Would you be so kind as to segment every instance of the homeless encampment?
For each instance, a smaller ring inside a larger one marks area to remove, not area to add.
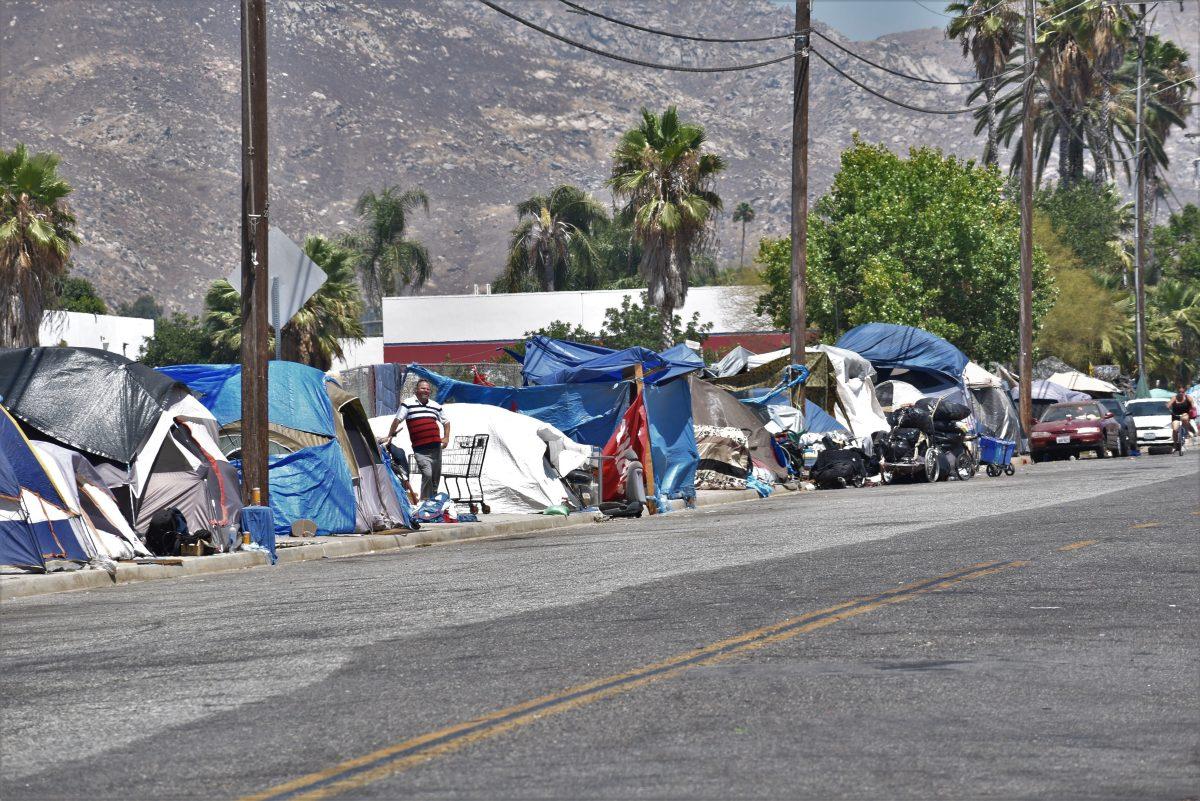
[[[326,381],[325,388],[334,409],[335,435],[342,449],[355,491],[356,524],[355,531],[359,533],[384,530],[407,525],[404,507],[404,493],[399,491],[390,465],[384,461],[367,415],[359,398],[345,391],[332,381]]]
[[[1046,379],[1040,379],[1031,382],[1032,409],[1034,418],[1039,420],[1048,408],[1055,403],[1090,400],[1091,396],[1083,392],[1068,389]],[[1010,400],[1019,401],[1020,386],[1013,386],[1009,391]]]
[[[191,531],[224,529],[236,534],[242,505],[236,473],[215,442],[217,420],[189,392],[187,386],[146,366],[107,351],[85,348],[29,348],[0,352],[0,389],[4,402],[34,439],[45,439],[85,455],[121,507],[123,515],[142,536],[155,512],[178,506]]]
[[[1016,443],[1019,452],[1028,452],[1026,436],[1020,423],[1019,414],[1001,379],[974,362],[969,362],[964,371],[964,380],[974,401],[974,410],[981,432],[991,437]]]
[[[483,403],[521,412],[554,426],[578,443],[602,447],[607,445],[623,415],[633,401],[633,375],[640,364],[644,377],[644,400],[657,494],[669,498],[694,498],[694,475],[699,460],[692,425],[690,392],[684,375],[704,367],[701,358],[680,344],[660,354],[640,347],[617,351],[600,347],[536,336],[528,341],[521,371],[529,387],[482,386],[450,379],[416,365],[410,365],[410,373],[429,380],[435,387],[435,399],[442,403],[453,402]]]
[[[484,434],[489,437],[483,459],[480,480],[484,501],[494,513],[521,513],[538,512],[561,503],[569,493],[561,478],[587,462],[591,449],[570,441],[561,431],[535,418],[494,406],[470,403],[450,403],[443,407],[443,417],[450,425],[453,439]],[[373,417],[370,424],[376,436],[383,437],[388,433],[393,415]],[[406,426],[400,426],[393,443],[407,454],[412,453]],[[411,475],[415,491],[419,491],[419,473]]]
[[[326,388],[327,378],[321,371],[306,365],[283,361],[270,361],[268,379],[269,498],[277,535],[288,535],[297,520],[313,521],[318,535],[362,533],[371,529],[358,516],[358,498],[364,493],[361,482],[356,485],[346,453],[354,453],[355,445],[344,438],[348,429],[362,436],[362,422],[353,422],[362,410],[351,410],[351,424],[335,419],[334,405]],[[183,365],[159,369],[190,387],[220,425],[220,447],[231,459],[241,460],[241,365]],[[366,494],[387,493],[388,486],[377,480]],[[374,504],[365,502],[373,516],[390,504]],[[397,497],[394,503],[406,516],[408,500]],[[375,475],[373,459],[367,459],[370,474]],[[399,490],[388,476],[393,495]]]

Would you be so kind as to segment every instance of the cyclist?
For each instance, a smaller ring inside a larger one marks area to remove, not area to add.
[[[1174,450],[1181,455],[1184,441],[1191,432],[1191,415],[1195,405],[1191,398],[1187,395],[1183,386],[1177,386],[1177,392],[1168,403],[1172,424]]]

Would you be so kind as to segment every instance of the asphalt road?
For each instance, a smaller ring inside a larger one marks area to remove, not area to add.
[[[15,600],[0,606],[0,798],[280,798],[1200,798],[1200,479],[1196,454],[1036,465],[1010,478],[802,494],[555,533]]]

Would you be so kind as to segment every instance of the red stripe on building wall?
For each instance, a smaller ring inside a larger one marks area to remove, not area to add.
[[[513,346],[512,342],[465,341],[461,342],[385,344],[383,357],[387,363],[414,363],[434,365],[446,362],[455,363],[472,363],[509,360],[502,348]],[[747,332],[739,333],[711,334],[704,342],[705,351],[723,353],[738,345],[742,346],[755,353],[765,353],[787,347],[789,343],[788,334],[781,332]],[[815,343],[814,332],[810,330],[809,339]]]

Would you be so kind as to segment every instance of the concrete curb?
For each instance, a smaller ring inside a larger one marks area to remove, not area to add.
[[[540,531],[596,524],[591,514],[579,513],[568,517],[535,515],[520,519],[494,523],[429,525],[416,532],[375,534],[356,537],[321,537],[307,545],[278,549],[278,565],[398,550],[436,544],[499,538]],[[239,552],[200,557],[184,557],[181,565],[150,565],[119,563],[113,576],[102,570],[80,570],[42,575],[0,576],[0,602],[26,597],[69,591],[99,589],[130,583],[220,573],[243,569],[270,566],[267,555],[260,552]],[[696,498],[696,508],[758,499],[757,493],[752,490],[705,493]],[[683,501],[672,501],[671,514],[684,510]]]

